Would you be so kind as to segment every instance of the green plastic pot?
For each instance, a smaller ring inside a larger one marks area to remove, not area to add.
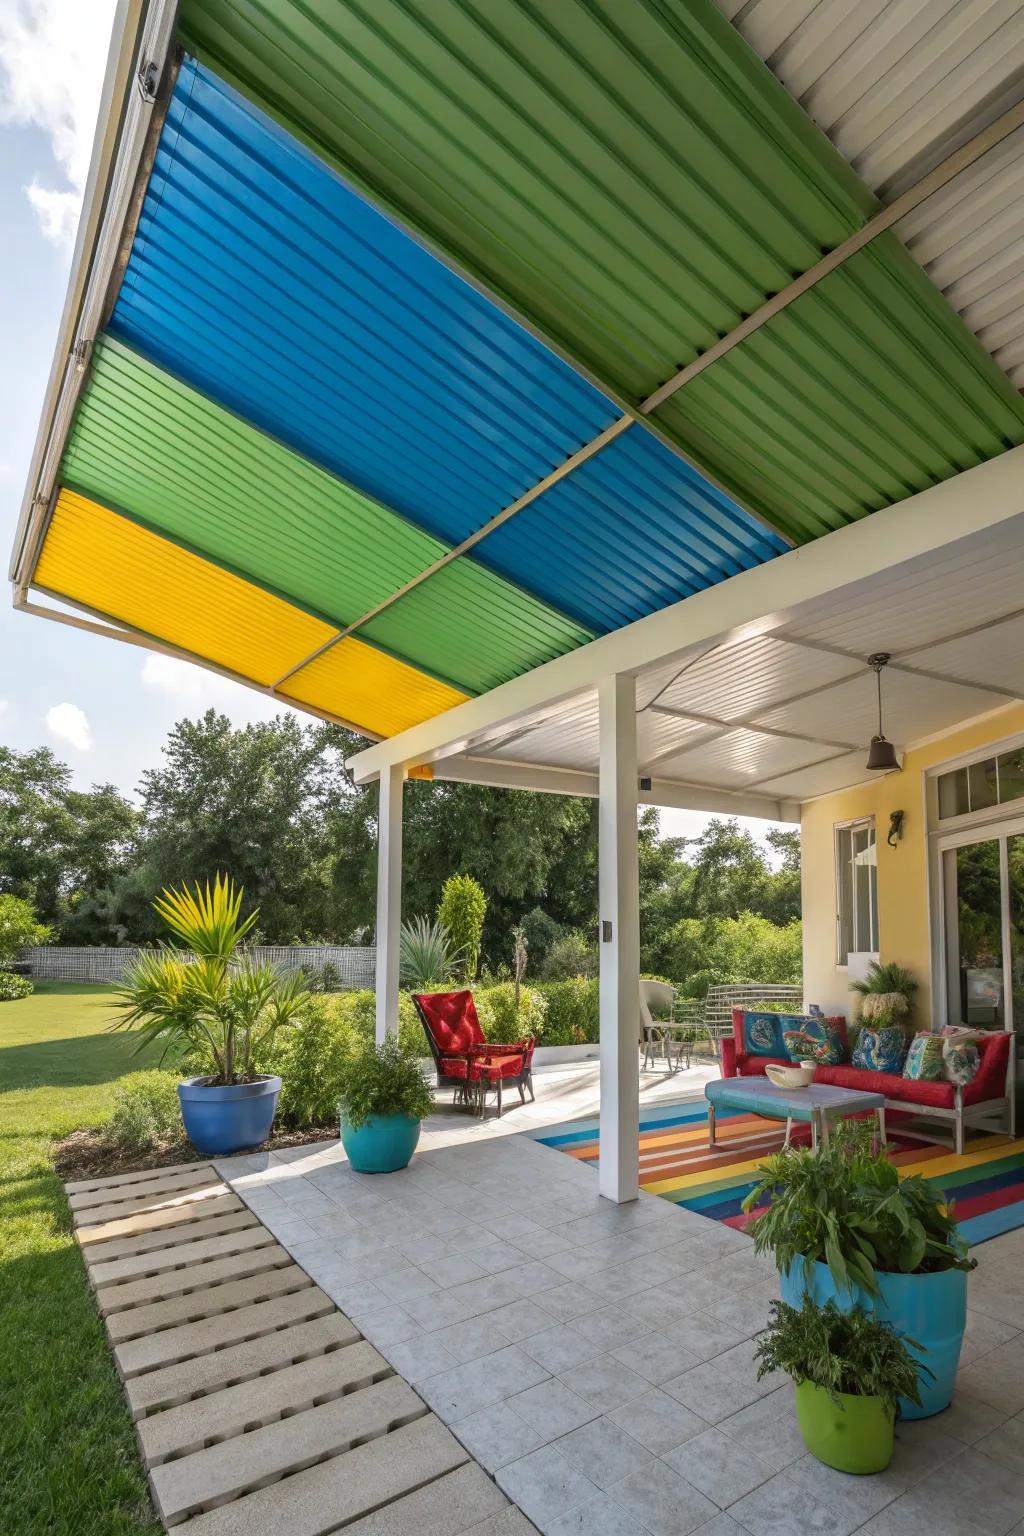
[[[884,1470],[891,1462],[894,1446],[894,1415],[878,1397],[838,1394],[838,1404],[825,1389],[808,1382],[795,1385],[796,1410],[799,1426],[806,1447],[818,1460],[839,1471],[855,1474],[871,1474]]]

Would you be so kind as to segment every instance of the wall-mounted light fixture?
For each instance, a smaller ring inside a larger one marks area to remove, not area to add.
[[[890,813],[890,823],[887,838],[887,844],[891,847],[895,848],[898,842],[902,840],[904,818],[905,814],[903,810],[895,810]]]

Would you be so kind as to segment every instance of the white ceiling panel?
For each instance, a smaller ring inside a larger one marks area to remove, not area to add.
[[[881,200],[891,201],[1024,97],[1024,9],[1019,0],[718,0],[719,7]],[[1024,154],[1018,131],[896,227],[897,233],[1018,388],[1024,385]]]
[[[497,746],[480,753],[474,749],[474,755],[484,755],[504,761],[526,762],[595,772],[598,766],[598,709],[596,695],[590,695],[585,699],[544,720],[541,724],[510,737]]]
[[[846,678],[858,669],[859,662],[825,652],[812,652],[771,636],[762,636],[706,655],[681,673],[657,700],[659,706],[708,715],[724,720],[742,720],[755,716],[794,693]]]
[[[827,755],[829,749],[815,743],[762,734],[746,728],[737,728],[722,736],[704,743],[660,765],[657,776],[672,779],[678,779],[732,789],[758,784],[763,779],[782,774],[811,763]]]
[[[663,760],[672,753],[683,751],[718,734],[718,729],[701,723],[664,713],[658,707],[638,713],[637,724],[638,762],[642,771],[657,762],[657,774],[661,776]]]
[[[839,791],[878,777],[866,771],[866,751],[859,751],[780,776],[757,786],[757,792],[784,799],[803,800]]]
[[[1005,689],[1024,700],[1024,613],[962,637],[951,639],[917,653],[906,654],[907,664],[965,681],[979,681]]]
[[[889,668],[882,676],[883,717],[885,734],[898,748],[1005,703],[1005,697],[955,683],[938,681]],[[767,713],[761,723],[805,734],[864,743],[865,752],[871,737],[877,731],[877,697],[874,673],[868,672],[818,694]]]

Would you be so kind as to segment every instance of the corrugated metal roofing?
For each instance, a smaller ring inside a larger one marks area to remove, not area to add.
[[[466,695],[397,661],[355,638],[346,638],[333,645],[315,661],[302,668],[279,689],[280,695],[345,717],[387,737],[464,702]]]
[[[888,200],[913,183],[1020,98],[1024,68],[1024,12],[1015,0],[851,0],[716,0],[721,9],[871,188]]]
[[[65,489],[60,493],[34,574],[36,584],[266,685],[336,633],[330,626],[88,499]]]
[[[372,8],[350,0],[327,7],[291,0],[184,0],[180,25],[185,44],[464,266],[623,394],[639,399],[861,224],[874,205],[869,193],[708,0],[564,0],[556,7],[509,0],[497,10],[475,0],[378,0]]]
[[[1024,401],[891,233],[879,237],[671,398],[655,415],[694,457],[764,517],[800,541],[813,538],[947,478],[1024,441]]]
[[[1024,97],[1024,9],[1017,0],[846,0],[716,0],[723,11],[874,191],[890,201]],[[897,233],[1018,388],[1024,386],[1024,134],[1018,132],[896,226]]]
[[[179,72],[111,331],[180,377],[439,537],[455,544],[520,495],[614,418],[617,410],[598,390],[358,195],[275,123],[202,67],[187,59]]]
[[[636,426],[483,539],[476,548],[479,558],[513,579],[529,572],[531,588],[552,602],[557,592],[560,606],[596,630],[612,630],[785,551],[785,542],[742,510],[645,429]]]
[[[33,578],[39,586],[266,686],[337,634],[330,626],[120,515],[65,488],[60,492]],[[335,643],[318,662],[303,668],[288,685],[288,695],[376,735],[391,735],[464,700],[466,695],[355,639]]]
[[[66,450],[62,472],[65,483],[118,509],[339,626],[351,624],[446,552],[448,547],[287,449],[116,342],[102,342],[95,351],[91,374]],[[473,691],[501,682],[591,638],[591,634],[466,557],[457,561],[458,577],[427,581],[415,605],[417,624],[378,620],[381,642],[401,657]],[[462,644],[471,632],[477,643]]]

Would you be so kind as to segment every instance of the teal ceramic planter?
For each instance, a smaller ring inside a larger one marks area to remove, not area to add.
[[[421,1124],[416,1117],[405,1115],[371,1116],[358,1128],[352,1127],[343,1112],[340,1117],[340,1136],[352,1169],[364,1173],[385,1173],[399,1170],[408,1166],[419,1140]]]
[[[806,1291],[819,1306],[832,1299],[842,1311],[851,1311],[856,1304],[892,1326],[897,1333],[923,1347],[912,1352],[933,1374],[919,1374],[920,1407],[903,1400],[900,1404],[901,1416],[907,1420],[929,1417],[948,1407],[951,1402],[966,1322],[967,1272],[955,1269],[925,1274],[878,1273],[880,1295],[874,1298],[858,1287],[843,1291],[837,1289],[826,1264],[815,1263],[811,1287],[806,1286],[803,1261],[798,1258],[788,1273],[780,1275],[781,1299],[799,1309]]]

